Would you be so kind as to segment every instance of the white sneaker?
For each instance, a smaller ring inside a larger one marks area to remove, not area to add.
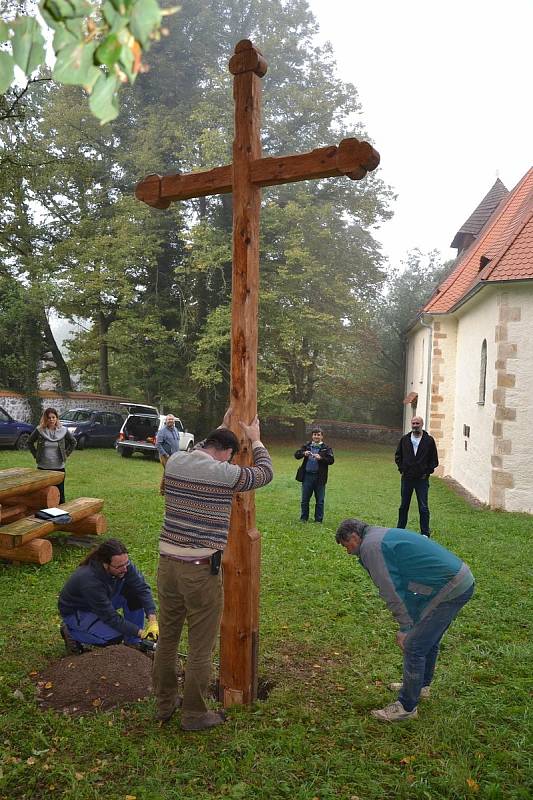
[[[375,709],[371,711],[371,715],[378,720],[385,722],[394,722],[412,719],[416,719],[418,715],[416,706],[412,711],[406,711],[400,701],[396,701],[382,709]]]
[[[393,682],[388,684],[388,688],[393,691],[401,691],[403,688],[403,682]],[[431,690],[429,686],[423,686],[420,693],[420,698],[425,699],[429,699]]]

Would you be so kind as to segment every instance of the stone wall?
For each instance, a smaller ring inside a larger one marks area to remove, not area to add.
[[[302,420],[294,420],[283,418],[268,418],[261,422],[261,429],[267,439],[287,438],[310,439],[312,428],[318,425],[323,431],[325,440],[332,439],[342,439],[389,444],[396,446],[402,434],[402,429],[375,425],[348,422],[326,419],[318,419],[310,423],[306,423]]]
[[[127,402],[126,398],[79,392],[60,393],[43,390],[37,393],[43,409],[50,406],[56,408],[61,413],[72,408],[83,408],[122,413],[126,413],[125,407],[120,405],[121,402]],[[12,417],[18,420],[30,423],[37,423],[31,417],[31,410],[28,400],[25,395],[7,390],[0,390],[0,407],[4,408]]]

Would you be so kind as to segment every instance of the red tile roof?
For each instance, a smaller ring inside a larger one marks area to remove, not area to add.
[[[477,238],[459,260],[453,271],[438,288],[423,310],[428,313],[448,313],[468,293],[492,281],[533,279],[533,168],[531,168],[489,219]]]

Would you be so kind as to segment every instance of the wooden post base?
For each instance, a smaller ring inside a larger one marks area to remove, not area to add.
[[[13,505],[24,504],[29,510],[37,510],[54,507],[58,507],[60,498],[58,489],[55,485],[42,488],[34,492],[11,497],[4,501],[6,506]]]
[[[48,539],[41,539],[37,538],[27,543],[15,548],[0,547],[0,559],[5,559],[14,562],[44,564],[50,562],[53,556],[52,545]]]

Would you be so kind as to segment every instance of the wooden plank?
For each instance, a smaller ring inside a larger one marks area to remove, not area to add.
[[[379,163],[379,154],[366,142],[352,138],[341,141],[339,147],[333,146],[324,147],[303,154],[280,157],[259,159],[251,163],[250,170],[251,181],[259,186],[267,186],[283,184],[305,180],[339,176],[346,176],[353,180],[360,179],[366,175],[367,171],[375,169]]]
[[[10,548],[18,547],[35,538],[45,536],[55,531],[64,530],[61,525],[50,521],[38,519],[33,516],[22,519],[0,528],[0,546]],[[101,510],[104,504],[102,499],[82,497],[58,506],[71,516],[73,523]]]
[[[230,392],[233,415],[232,428],[241,441],[241,450],[236,459],[240,465],[251,465],[252,459],[249,443],[238,425],[237,420],[251,421],[255,417],[257,408],[257,365],[259,266],[259,225],[261,189],[250,181],[250,162],[261,157],[260,128],[261,104],[261,83],[259,74],[265,66],[261,55],[248,41],[246,49],[240,42],[236,49],[237,58],[230,61],[230,69],[234,75],[233,91],[235,104],[235,136],[233,146],[233,259],[231,381]],[[260,567],[260,536],[255,527],[255,500],[253,491],[236,495],[233,502],[228,543],[224,556],[224,609],[221,627],[220,654],[220,698],[226,707],[236,703],[247,704],[255,699],[257,688],[259,581]]]
[[[0,547],[0,559],[6,559],[15,562],[45,564],[52,560],[53,554],[52,545],[50,540],[37,538],[19,547],[13,548]]]
[[[64,479],[64,473],[59,471],[30,469],[27,472],[15,474],[10,470],[6,470],[0,471],[0,503],[4,503],[7,499],[28,493],[28,494],[45,487],[60,484]]]
[[[11,476],[25,474],[35,472],[35,468],[29,467],[17,467],[13,468],[4,469],[0,470],[0,482],[2,477],[6,476]]]
[[[179,200],[185,200],[215,194],[228,193],[232,192],[232,171],[230,166],[221,166],[213,169],[184,174],[175,174],[166,176],[152,175],[148,176],[137,184],[135,188],[135,194],[136,198],[155,208],[163,209],[168,208],[171,202]]]
[[[28,507],[23,504],[17,504],[19,505],[0,506],[0,525],[5,525],[23,517],[28,514]]]
[[[342,141],[338,147],[334,145],[316,149],[307,153],[277,157],[249,159],[250,180],[259,187],[283,184],[305,180],[331,177],[346,176],[353,180],[360,180],[370,171],[375,169],[379,163],[379,154],[367,143],[354,137]],[[171,202],[212,195],[232,192],[233,188],[232,166],[227,165],[209,170],[199,171],[194,173],[166,175],[168,176],[149,175],[137,184],[135,191],[136,198],[155,208],[163,209],[168,208]]]

